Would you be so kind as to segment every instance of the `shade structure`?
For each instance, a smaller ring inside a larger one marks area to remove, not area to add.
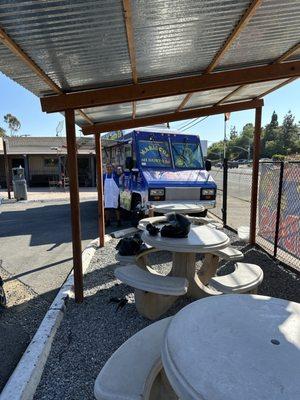
[[[0,71],[40,97],[56,95],[61,97],[70,93],[84,93],[92,89],[115,88],[152,82],[171,81],[175,78],[217,74],[227,71],[236,71],[238,75],[245,68],[268,66],[278,63],[293,63],[294,70],[259,78],[254,76],[251,83],[230,85],[230,80],[221,87],[199,91],[187,90],[161,96],[158,89],[150,99],[133,99],[112,104],[104,102],[98,107],[74,107],[76,123],[80,126],[154,116],[211,106],[256,99],[299,76],[300,46],[300,3],[293,0],[282,1],[274,0],[213,0],[209,1],[199,0],[172,0],[135,1],[125,0],[83,1],[53,0],[47,1],[3,0],[0,6]]]
[[[300,2],[295,0],[209,0],[138,0],[3,0],[0,4],[0,71],[33,93],[41,98],[42,109],[47,112],[65,112],[69,153],[72,180],[70,180],[76,301],[82,301],[82,271],[79,203],[76,161],[75,122],[82,127],[84,134],[97,134],[107,129],[138,126],[146,123],[171,121],[200,116],[252,108],[256,109],[254,170],[257,171],[258,165],[262,96],[300,77]],[[255,231],[255,207],[257,195],[257,173],[252,188],[252,232]],[[102,177],[99,136],[96,136],[98,168],[98,177]],[[103,224],[102,201],[99,197],[99,221]],[[103,227],[99,231],[104,243]],[[103,189],[98,185],[100,195]]]

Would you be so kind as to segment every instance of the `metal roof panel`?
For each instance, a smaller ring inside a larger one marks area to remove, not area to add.
[[[141,80],[185,74],[199,73],[207,67],[251,2],[247,0],[184,0],[154,0],[150,1],[144,0],[132,1],[133,13],[133,22],[138,76]]]
[[[299,42],[300,32],[300,0],[264,0],[262,4],[234,42],[223,58],[220,63],[220,68],[230,68],[239,67],[247,65],[256,65],[269,63],[280,57],[284,53]]]

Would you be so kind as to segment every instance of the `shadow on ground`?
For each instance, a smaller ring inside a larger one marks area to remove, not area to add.
[[[116,241],[108,243],[106,247],[97,251],[91,267],[85,279],[85,300],[83,304],[77,306],[72,299],[69,303],[66,315],[59,329],[38,389],[35,395],[35,400],[51,400],[55,398],[61,398],[65,400],[94,399],[93,392],[93,386],[98,373],[111,355],[123,343],[136,332],[152,323],[138,314],[135,308],[132,289],[126,285],[118,283],[114,277],[114,270],[116,266],[114,259],[114,248]],[[264,271],[265,279],[259,290],[259,294],[287,299],[300,302],[300,277],[278,265],[265,253],[256,249],[246,247],[245,261],[259,264]],[[181,298],[175,304],[162,318],[173,315],[193,300],[186,298]],[[123,308],[117,310],[117,305],[109,300],[116,298],[126,298],[128,302]],[[170,262],[170,256],[160,254],[159,262]],[[221,270],[231,267],[230,263],[222,266]]]

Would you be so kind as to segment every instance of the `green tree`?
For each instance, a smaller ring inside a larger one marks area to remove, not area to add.
[[[223,150],[224,146],[223,141],[218,142],[214,143],[210,146],[209,145],[207,157],[210,159],[215,160],[221,159],[223,154]]]
[[[233,125],[230,129],[230,140],[232,140],[238,137],[238,133],[236,127],[234,126]]]
[[[273,112],[270,123],[266,125],[265,129],[264,130],[264,140],[267,141],[271,141],[276,140],[276,138],[278,134],[278,125],[279,127],[278,120],[278,116],[274,110]]]
[[[282,149],[280,153],[285,155],[287,154],[291,154],[297,151],[296,144],[299,138],[298,133],[298,129],[297,124],[294,123],[295,118],[292,114],[290,110],[284,117],[283,123],[281,127],[279,140]]]
[[[0,128],[0,137],[4,137],[6,133],[6,132],[1,126]]]
[[[8,128],[10,131],[11,136],[15,136],[13,135],[20,129],[21,125],[20,121],[16,117],[9,113],[4,116],[4,122],[8,124]]]

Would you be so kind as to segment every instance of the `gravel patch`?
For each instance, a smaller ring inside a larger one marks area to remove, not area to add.
[[[70,399],[75,400],[94,400],[93,389],[94,382],[99,372],[107,360],[115,350],[131,336],[152,322],[140,316],[135,309],[133,292],[131,288],[118,282],[115,278],[113,272],[116,266],[115,259],[115,246],[119,240],[112,239],[103,249],[99,249],[95,254],[85,278],[85,302],[81,305],[75,305],[73,298],[69,301],[66,314],[58,331],[39,386],[34,398],[36,400]],[[276,263],[264,252],[247,246],[243,251],[245,252],[245,261],[258,264],[264,269],[265,279],[259,290],[259,294],[282,298],[300,302],[300,277]],[[154,268],[162,273],[167,273],[171,266],[170,254],[166,252],[151,255],[151,262],[160,264]],[[191,302],[192,300],[185,298],[178,300],[164,317],[175,314],[180,309]],[[244,247],[232,232],[226,231],[229,236],[234,247],[239,248]],[[114,297],[127,299],[127,303],[123,308],[117,309],[118,304],[109,301]],[[219,274],[227,273],[233,268],[233,263],[224,263],[219,270]]]

